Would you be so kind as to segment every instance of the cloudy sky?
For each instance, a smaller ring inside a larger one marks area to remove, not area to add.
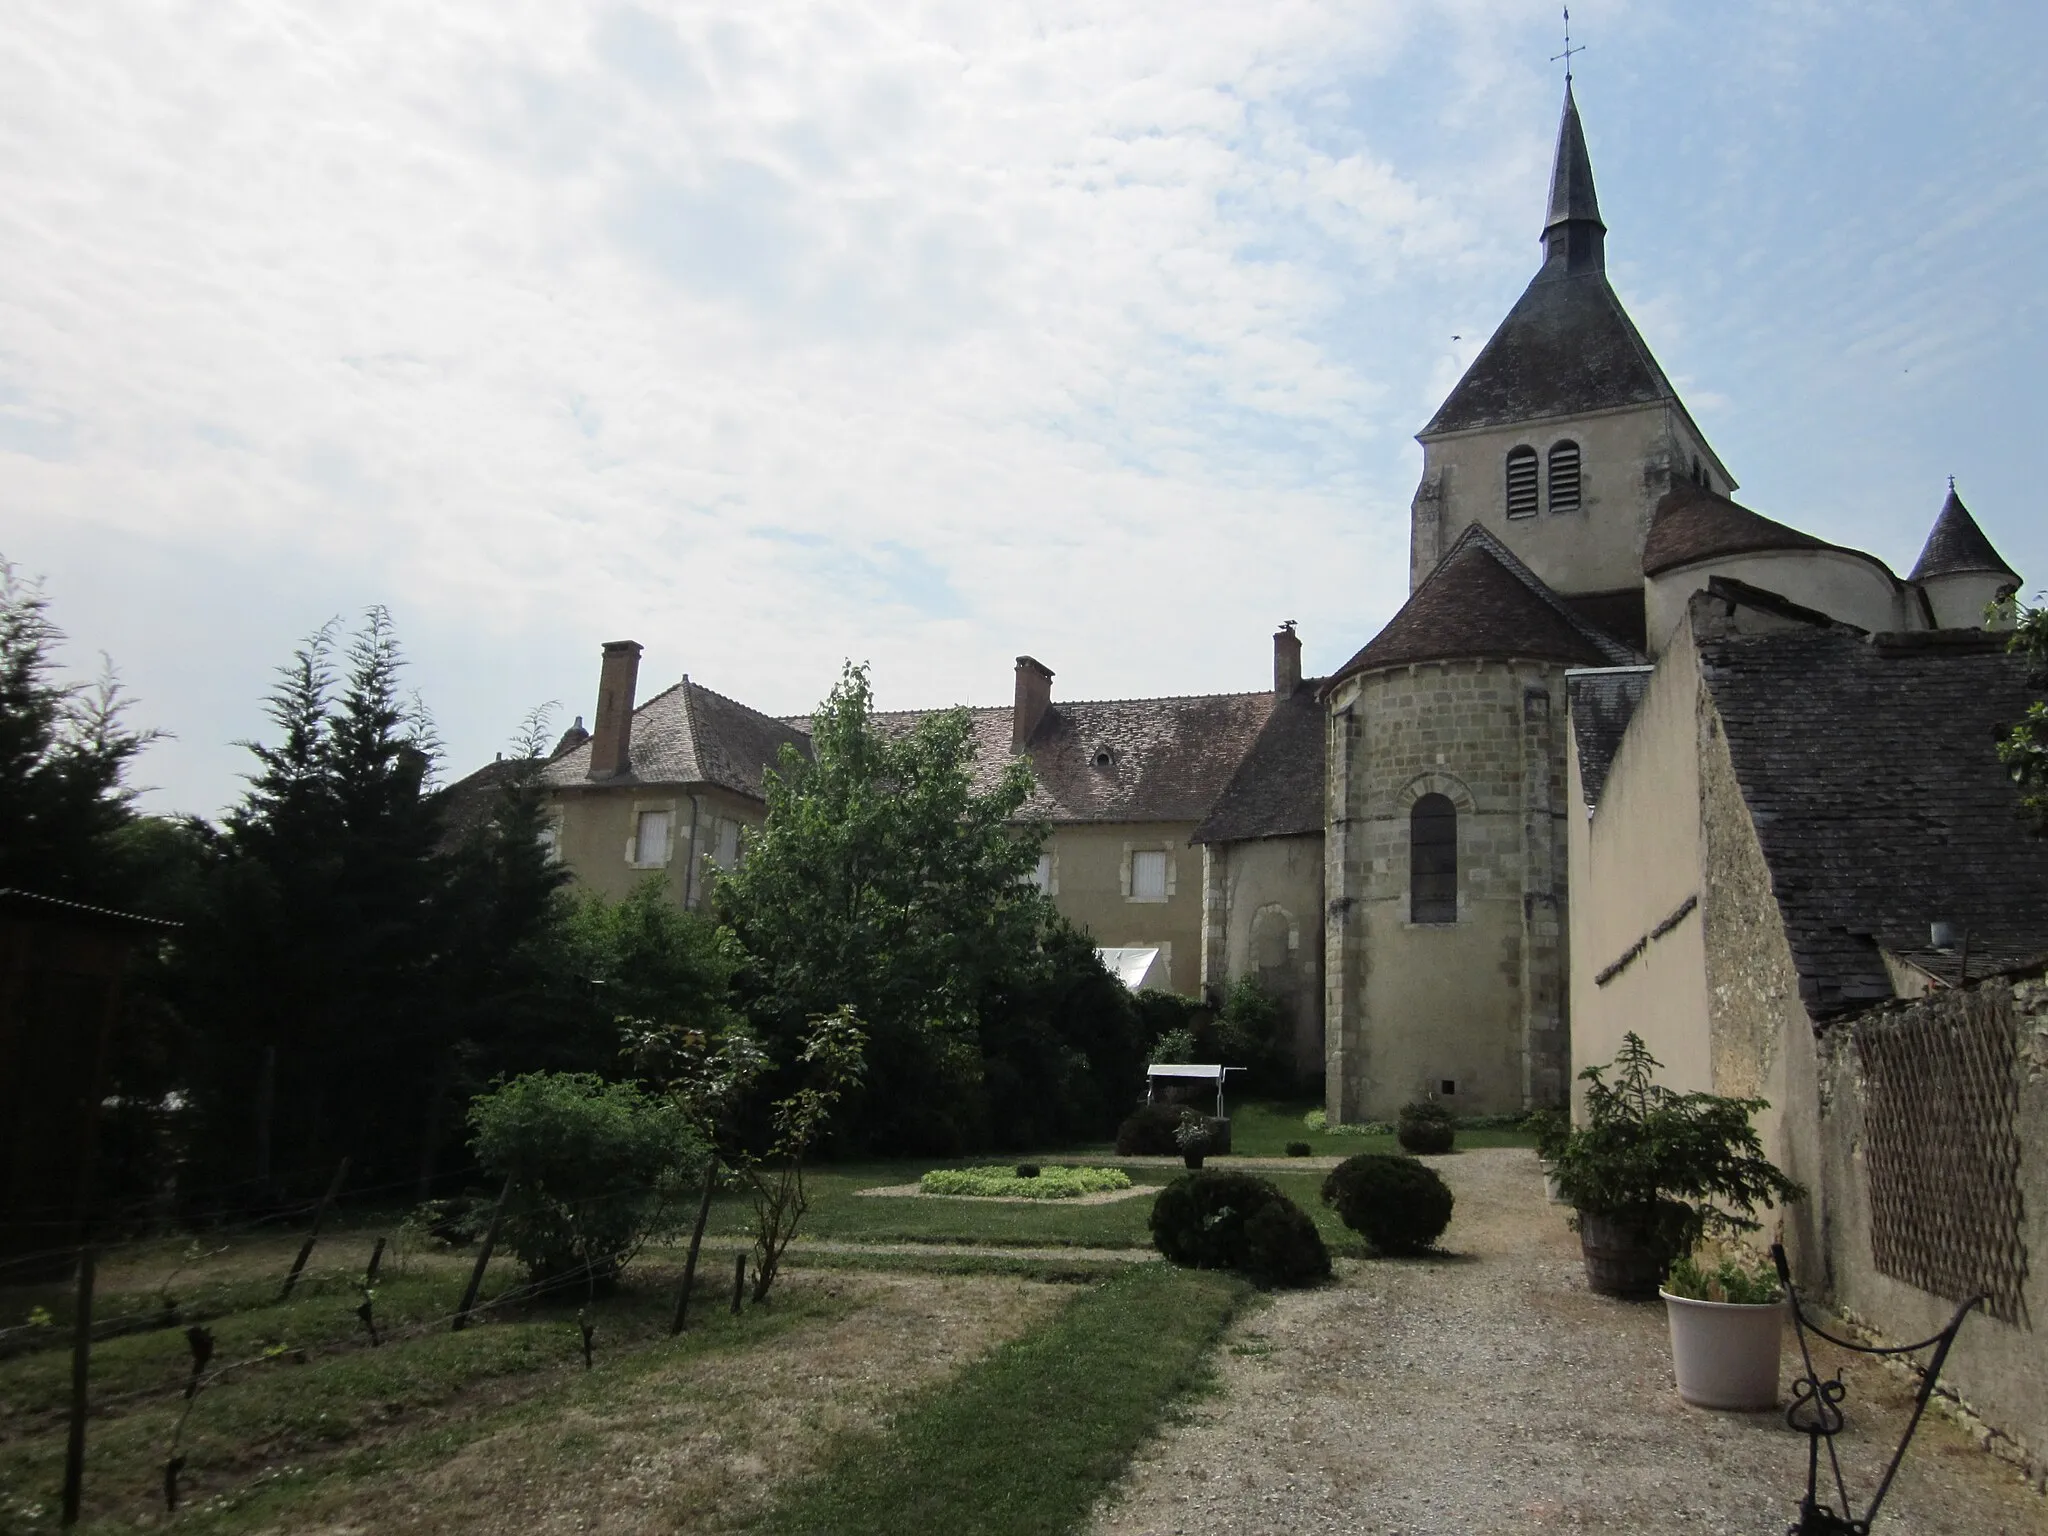
[[[143,760],[151,809],[213,812],[233,799],[272,671],[324,619],[389,604],[458,773],[493,755],[535,703],[589,713],[602,640],[644,642],[643,694],[683,674],[775,713],[808,710],[847,657],[871,660],[885,706],[1006,702],[1016,653],[1040,656],[1068,698],[1262,687],[1276,620],[1298,618],[1313,671],[1337,665],[1399,605],[1419,428],[1532,273],[1559,102],[1557,8],[1546,0],[923,0],[666,3],[27,0],[0,32],[0,552],[46,583],[78,672],[111,653],[148,723],[176,733]],[[1768,0],[1582,3],[1578,79],[1619,292],[1755,508],[1910,567],[1950,475],[2029,587],[2048,578],[2042,482],[2048,7]]]

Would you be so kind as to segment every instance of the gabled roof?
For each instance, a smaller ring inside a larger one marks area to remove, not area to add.
[[[1856,636],[1841,629],[1802,629],[1700,639],[1701,669],[1725,733],[1734,769],[1770,874],[1808,1014],[1818,1020],[1893,996],[1880,948],[1908,954],[1927,947],[1930,923],[1943,920],[1969,936],[1973,972],[2016,965],[2048,952],[2048,848],[2024,832],[2017,789],[1995,754],[1994,739],[2036,699],[2026,658],[2005,653],[2003,635]]]
[[[1644,548],[1643,567],[1646,577],[1705,559],[1747,553],[1787,550],[1828,550],[1838,548],[1823,540],[1757,514],[1726,497],[1689,482],[1666,493],[1657,504]]]
[[[1260,734],[1274,705],[1271,693],[1262,692],[1110,701],[1054,701],[1024,749],[1038,785],[1020,814],[1056,824],[1203,820]],[[969,709],[976,752],[974,770],[977,791],[991,788],[1012,756],[1013,711],[1008,708]],[[907,730],[936,711],[878,712],[876,719],[885,729]]]
[[[1582,799],[1588,808],[1597,807],[1608,773],[1629,724],[1647,689],[1654,669],[1647,665],[1569,671],[1566,686],[1580,771]]]
[[[1289,698],[1277,701],[1249,752],[1245,755],[1211,811],[1190,839],[1195,843],[1217,843],[1322,832],[1325,812],[1326,720],[1320,696],[1321,680],[1305,680]]]
[[[2021,577],[2004,561],[1959,498],[1952,484],[1909,579],[1916,582],[1935,576],[1966,573],[2003,574],[2018,582]]]
[[[1630,664],[1642,657],[1580,616],[1485,529],[1475,523],[1468,527],[1383,630],[1331,677],[1332,684],[1356,673],[1418,662],[1474,657],[1552,659],[1583,666]]]
[[[551,760],[543,772],[544,781],[558,790],[626,784],[711,785],[758,800],[764,798],[763,770],[773,765],[785,743],[808,752],[808,737],[802,732],[685,678],[634,709],[629,747],[630,771],[627,775],[594,781],[589,778],[592,745],[586,740]]]

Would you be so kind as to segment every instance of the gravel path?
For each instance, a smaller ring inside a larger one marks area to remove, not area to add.
[[[1339,1264],[1338,1286],[1280,1295],[1234,1327],[1220,1357],[1221,1387],[1143,1454],[1094,1522],[1102,1536],[1352,1532],[1384,1536],[1465,1533],[1686,1531],[1778,1536],[1790,1524],[1803,1483],[1806,1442],[1774,1414],[1722,1414],[1686,1408],[1671,1387],[1664,1309],[1591,1296],[1563,1210],[1546,1203],[1533,1153],[1491,1148],[1430,1160],[1452,1185],[1459,1204],[1444,1242],[1455,1258]],[[1877,1529],[1942,1536],[2033,1536],[2048,1531],[2048,1503],[1947,1421],[1929,1414],[1880,1517]],[[1866,1498],[1910,1407],[1906,1388],[1879,1365],[1847,1362],[1851,1493]],[[1830,1350],[1824,1374],[1844,1359]]]

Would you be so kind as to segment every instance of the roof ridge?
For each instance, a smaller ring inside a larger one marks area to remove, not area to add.
[[[1611,657],[1618,666],[1632,664],[1640,659],[1640,653],[1601,630],[1566,604],[1560,595],[1525,565],[1498,537],[1475,520],[1455,541],[1439,565],[1476,536],[1494,558],[1536,596],[1566,621],[1596,649]]]
[[[783,717],[774,716],[700,683],[696,683],[685,673],[683,682],[696,692],[714,698],[766,723],[793,729]]]
[[[1271,694],[1271,689],[1251,689],[1228,692],[1176,694],[1103,699],[1071,699],[1055,697],[1050,706],[1055,709],[1065,706],[1178,702],[1194,700],[1226,700],[1260,698]],[[1010,705],[983,705],[958,704],[922,708],[872,711],[875,716],[906,716],[942,713],[951,709],[965,709],[973,713],[1009,714],[1014,707]]]

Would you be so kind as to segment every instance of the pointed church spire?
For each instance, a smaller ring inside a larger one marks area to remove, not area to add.
[[[1568,78],[1553,170],[1549,206],[1543,234],[1547,264],[1571,272],[1604,270],[1604,224],[1600,217],[1590,160],[1574,95]]]

